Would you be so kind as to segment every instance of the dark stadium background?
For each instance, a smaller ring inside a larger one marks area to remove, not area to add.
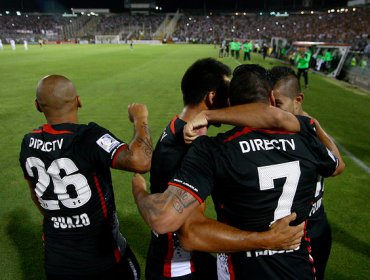
[[[259,1],[251,0],[167,0],[157,0],[155,4],[161,7],[163,12],[171,12],[180,9],[188,10],[189,9],[205,10],[242,11],[249,10],[254,11],[258,10],[289,9],[287,10],[306,8],[317,8],[315,9],[337,6],[344,6],[348,2],[345,0],[264,0]],[[0,0],[0,9],[8,9],[24,11],[50,12],[67,11],[71,8],[107,8],[114,12],[124,12],[124,0],[109,0],[101,1],[97,0],[93,1],[89,0],[81,0],[77,1],[73,0]],[[133,0],[130,2],[154,2],[149,0]],[[310,3],[309,7],[306,3]]]

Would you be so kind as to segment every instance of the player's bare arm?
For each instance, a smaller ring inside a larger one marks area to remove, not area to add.
[[[191,251],[193,250],[219,253],[220,252],[230,253],[235,252],[261,249],[282,250],[288,250],[298,248],[304,233],[304,222],[297,226],[291,226],[288,224],[296,218],[296,214],[294,213],[286,217],[275,222],[267,232],[258,232],[244,231],[216,221],[205,216],[203,212],[203,203],[198,209],[187,218],[184,224],[178,232],[181,244],[184,249]]]
[[[316,132],[320,140],[326,147],[328,149],[337,157],[338,161],[338,166],[332,176],[335,176],[340,174],[344,171],[345,167],[345,164],[339,150],[337,146],[332,139],[325,131],[321,126],[317,120],[315,119]]]
[[[199,202],[194,197],[184,190],[170,185],[164,193],[150,194],[146,191],[146,183],[144,178],[138,174],[134,174],[132,181],[132,192],[139,211],[145,222],[149,225],[151,229],[160,234],[177,231],[182,225],[190,214],[199,206]]]
[[[188,122],[184,129],[184,136],[185,142],[189,144],[198,137],[197,130],[214,123],[221,123],[239,126],[245,126],[257,128],[273,129],[277,129],[295,132],[300,132],[300,126],[299,122],[293,114],[289,113],[270,105],[262,103],[254,103],[252,104],[247,104],[234,106],[215,110],[205,110],[201,112],[192,120]]]
[[[150,134],[148,123],[148,113],[146,105],[142,104],[135,103],[128,106],[128,110],[129,116],[130,121],[134,123],[135,133],[134,137],[126,149],[121,150],[118,155],[115,164],[114,168],[127,170],[133,172],[144,173],[150,170],[151,160],[153,150],[152,141]]]

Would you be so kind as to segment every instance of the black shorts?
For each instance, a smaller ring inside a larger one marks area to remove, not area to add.
[[[140,280],[140,268],[137,259],[128,245],[126,245],[125,253],[122,257],[119,263],[118,263],[111,268],[107,270],[97,273],[90,274],[88,271],[86,274],[66,275],[58,275],[47,273],[46,276],[47,280]]]

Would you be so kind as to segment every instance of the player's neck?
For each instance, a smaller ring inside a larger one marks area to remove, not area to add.
[[[51,125],[55,125],[65,123],[72,123],[77,124],[78,122],[77,114],[76,116],[72,115],[68,115],[70,116],[61,116],[63,117],[57,116],[48,116],[46,117],[47,123]]]
[[[179,114],[179,118],[186,122],[190,121],[191,120],[199,113],[203,110],[207,110],[208,109],[204,103],[199,103],[201,104],[193,105],[188,105],[184,107],[182,112]]]

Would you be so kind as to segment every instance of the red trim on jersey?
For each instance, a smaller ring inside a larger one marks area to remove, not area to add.
[[[170,129],[173,135],[175,135],[176,131],[175,130],[175,122],[178,118],[177,114],[171,121],[170,125]]]
[[[257,131],[269,134],[297,134],[294,132],[279,130],[274,130],[262,129],[258,129],[246,127],[244,127],[241,131],[237,131],[235,134],[230,136],[224,140],[224,142],[228,142],[240,136],[245,135],[251,132],[256,131]]]
[[[114,255],[116,263],[119,263],[121,259],[121,254],[117,246],[114,250]]]
[[[193,263],[193,258],[191,258],[190,261],[190,269],[192,273],[195,271],[194,262]]]
[[[32,133],[40,133],[45,132],[51,134],[57,135],[62,134],[73,134],[73,132],[68,130],[55,130],[52,126],[48,124],[44,124],[42,127],[42,129],[37,130],[33,130]]]
[[[93,175],[94,180],[97,190],[101,204],[104,218],[108,219],[108,213],[106,204],[101,188],[100,184],[96,175]]]
[[[313,120],[311,117],[310,122],[310,124],[313,125],[315,124],[314,118]]]
[[[111,166],[114,168],[115,168],[115,164],[117,157],[121,150],[127,147],[128,146],[127,144],[123,144],[122,146],[117,149],[112,160]]]
[[[173,238],[172,233],[167,233],[168,245],[167,252],[167,256],[166,254],[163,270],[163,276],[166,277],[172,277],[171,272],[171,265],[172,265],[171,261],[173,257],[174,253],[174,242]]]
[[[233,266],[231,260],[231,258],[228,254],[227,257],[228,268],[230,276],[230,280],[235,280],[235,275]]]
[[[170,182],[167,184],[173,186],[178,187],[188,192],[199,201],[200,205],[201,203],[202,205],[203,201],[197,194],[186,187],[180,184],[174,183],[175,182]]]

